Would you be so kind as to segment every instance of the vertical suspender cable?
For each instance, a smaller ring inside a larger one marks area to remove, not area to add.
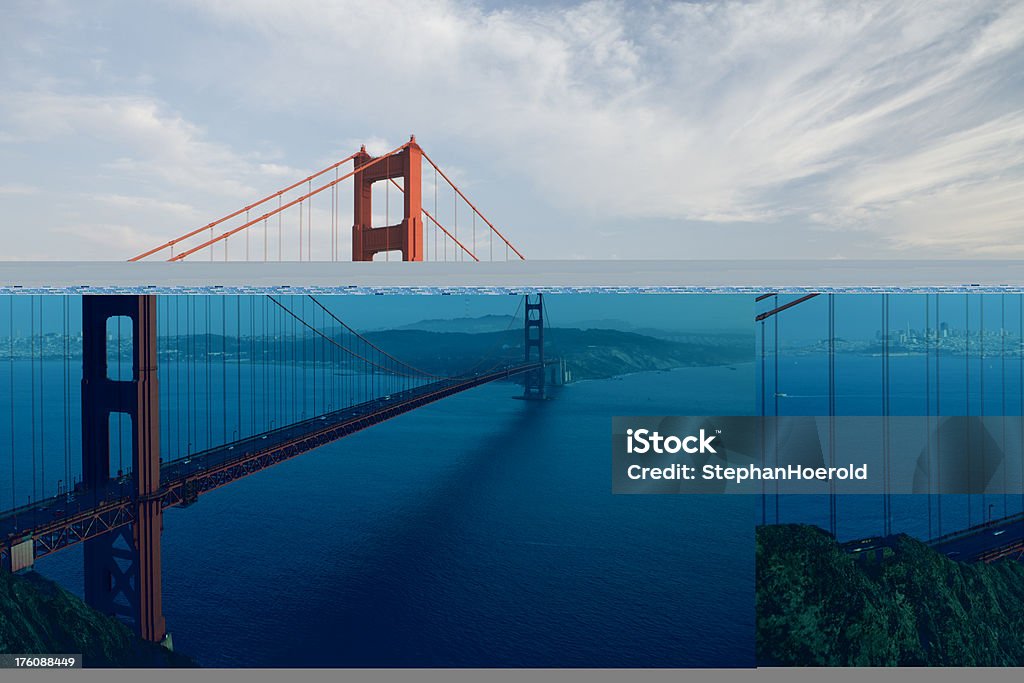
[[[15,430],[15,408],[14,351],[14,297],[10,295],[9,300],[9,382],[10,421],[11,489],[12,507],[17,507],[16,486],[16,471],[15,448],[16,443]]]
[[[308,379],[307,356],[308,336],[305,330],[300,328],[302,356],[301,360],[302,378],[302,416],[304,419],[307,415],[306,407],[308,396]]]
[[[883,494],[884,526],[884,535],[889,536],[892,532],[892,514],[890,492],[890,455],[889,422],[890,408],[889,363],[890,331],[889,320],[889,294],[883,294],[882,312],[883,316],[882,396],[883,408],[883,467],[884,471]]]
[[[334,262],[337,260],[337,205],[338,200],[337,185],[332,187],[331,231],[331,261]],[[335,181],[337,181],[339,171],[335,168]]]
[[[766,322],[760,320],[761,360],[761,383],[760,404],[761,426],[761,466],[767,466],[766,458],[765,425],[767,413],[766,394],[766,339],[765,330]],[[765,479],[761,480],[761,499],[762,525],[767,525],[767,497]]]
[[[191,398],[190,405],[192,412],[192,438],[191,442],[192,448],[196,451],[200,450],[198,447],[200,435],[198,392],[199,392],[199,362],[198,351],[199,321],[197,314],[198,300],[194,297],[190,297],[191,301],[190,313],[192,334],[190,335],[191,351],[190,357],[191,377]]]
[[[44,392],[44,347],[45,337],[44,314],[44,299],[41,295],[39,299],[39,331],[40,335],[39,352],[39,409],[40,431],[40,472],[41,476],[40,489],[40,497],[47,497],[45,469],[46,455],[45,437],[46,427]]]
[[[970,405],[969,401],[970,387],[970,350],[969,295],[964,294],[965,328],[964,358],[965,362],[965,417],[970,417]],[[967,513],[968,527],[972,526],[973,518],[972,510],[973,498],[973,482],[972,471],[973,467],[969,464],[967,471]],[[971,428],[970,421],[966,420],[966,443],[971,444]]]
[[[212,431],[211,398],[212,393],[211,388],[211,354],[210,343],[212,334],[211,325],[210,296],[204,296],[205,310],[205,325],[204,329],[205,347],[204,351],[205,363],[205,390],[206,408],[205,412],[206,438],[206,448],[210,448],[213,444]]]
[[[829,348],[828,371],[829,448],[829,466],[834,467],[836,462],[835,445],[836,431],[835,427],[836,405],[835,358],[835,308],[834,293],[828,293],[828,330]],[[834,538],[837,534],[837,507],[836,492],[834,483],[830,478],[829,487],[829,494],[828,498],[830,531]]]
[[[160,425],[166,425],[170,423],[167,414],[168,402],[165,395],[168,389],[168,381],[166,375],[166,362],[160,366],[162,374],[159,376],[161,393],[159,404],[159,409]],[[167,322],[166,301],[163,297],[159,297],[157,303],[158,329],[166,336],[168,327]],[[167,443],[167,429],[162,429],[159,436],[160,448],[160,453],[169,453],[169,447]]]
[[[773,318],[774,340],[773,344],[774,360],[773,364],[774,376],[774,411],[776,426],[774,430],[774,453],[776,461],[775,465],[779,467],[778,430],[777,426],[779,414],[779,363],[780,359],[779,340],[779,321],[781,316],[775,314]],[[775,512],[775,523],[780,524],[780,515],[779,482],[775,482],[775,494],[773,497]]]
[[[389,228],[390,224],[389,216],[390,200],[390,155],[388,155],[385,160],[386,170],[386,174],[385,174],[389,181],[385,183],[385,203],[386,207],[385,232],[385,240],[386,244],[385,255],[385,260],[390,261],[390,241],[389,243],[390,232]]]
[[[196,407],[194,396],[194,370],[195,366],[194,357],[195,332],[193,311],[195,302],[194,297],[187,297],[186,302],[186,353],[187,365],[186,370],[187,419],[187,445],[185,453],[191,456],[196,431],[193,417]]]
[[[68,298],[65,294],[62,298],[63,313],[64,379],[64,400],[63,404],[64,410],[64,477],[65,491],[70,486],[70,365],[70,358]]]
[[[249,344],[250,350],[249,354],[250,378],[250,384],[248,388],[250,394],[251,402],[250,408],[251,414],[250,425],[251,423],[251,434],[256,435],[256,379],[255,354],[255,312],[254,299],[251,294],[248,298],[249,300],[250,335]]]
[[[236,306],[235,319],[236,368],[236,418],[237,434],[236,439],[243,438],[242,428],[243,424],[242,397],[242,385],[241,381],[242,373],[241,367],[242,363],[241,354],[241,302],[240,297],[235,297]]]
[[[941,380],[940,363],[942,350],[941,335],[941,319],[940,296],[937,292],[935,299],[936,346],[935,355],[935,392],[936,442],[935,446],[936,458],[936,480],[939,493],[936,500],[937,536],[943,536],[943,522],[942,513],[944,489],[942,475],[941,421]]]
[[[226,309],[226,296],[221,294],[222,351],[221,355],[222,367],[222,375],[221,390],[223,398],[222,403],[222,442],[227,443],[227,428],[228,424],[227,411],[227,336]]]
[[[926,423],[925,427],[926,441],[926,457],[928,476],[927,514],[928,522],[928,539],[933,538],[933,532],[932,505],[933,501],[932,478],[933,456],[931,445],[931,431],[932,427],[931,408],[930,344],[931,328],[929,301],[929,295],[924,293],[925,326],[924,331],[925,361],[924,365],[925,387],[925,409]]]
[[[30,377],[31,397],[30,402],[31,424],[32,480],[32,496],[30,501],[36,501],[37,472],[36,461],[36,439],[35,416],[36,403],[35,398],[36,391],[35,376],[35,302],[34,303],[35,296],[29,300],[30,314],[30,344],[29,348],[30,364]]]
[[[181,402],[182,398],[181,385],[181,375],[182,363],[180,324],[181,317],[180,310],[180,303],[183,296],[176,296],[174,313],[175,347],[175,388],[176,404],[175,425],[180,424],[182,416],[182,409]],[[177,457],[182,453],[181,442],[181,436],[180,429],[176,428],[173,431],[176,436],[177,446],[173,456]]]
[[[978,333],[979,343],[979,415],[982,426],[982,432],[984,436],[985,396],[985,319],[984,315],[986,295],[979,295],[979,329]],[[985,482],[978,482],[981,486],[981,506],[982,522],[987,521],[988,512],[987,499],[984,489]],[[981,472],[985,472],[986,453],[985,440],[982,436],[979,441],[981,464]]]
[[[251,361],[256,364],[258,357],[259,369],[257,376],[259,383],[259,391],[253,390],[259,397],[258,401],[259,413],[259,424],[262,431],[267,431],[268,427],[267,420],[267,396],[268,392],[265,362],[266,348],[266,338],[267,332],[265,314],[266,314],[265,299],[260,298],[261,305],[258,309],[260,313],[260,325],[254,327],[259,333],[258,353]],[[254,299],[252,305],[256,308]]]
[[[434,217],[437,218],[437,168],[435,165],[434,170]],[[437,257],[437,224],[435,221],[434,226],[434,261],[440,260]],[[447,255],[447,247],[445,247],[444,252],[445,258]]]
[[[1006,374],[1005,351],[1005,293],[1001,293],[1000,298],[1000,377],[1001,399],[1000,421],[1001,429],[1001,446],[1005,464],[1006,443]],[[1006,464],[1002,467],[1003,507],[1003,517],[1008,516],[1008,508],[1007,469]]]

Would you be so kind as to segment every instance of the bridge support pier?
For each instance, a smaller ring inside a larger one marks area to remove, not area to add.
[[[142,639],[161,643],[167,636],[161,597],[161,553],[162,509],[160,495],[159,399],[157,373],[157,313],[155,296],[85,295],[83,299],[82,457],[84,488],[98,496],[119,495],[123,476],[130,478],[130,495],[134,503],[134,523],[129,527],[88,540],[84,544],[85,597],[88,604],[105,613],[129,617]],[[107,322],[111,317],[125,317],[131,321],[131,379],[111,378],[108,371]],[[117,413],[127,414],[131,425],[131,473],[118,473],[118,482],[111,479],[110,416]]]
[[[352,261],[372,261],[375,254],[395,250],[401,251],[403,261],[422,261],[424,257],[422,206],[422,151],[412,136],[409,143],[403,150],[392,157],[365,170],[356,172],[354,178],[354,223],[352,231]],[[393,178],[403,178],[403,219],[395,225],[373,228],[372,223],[372,184],[379,181],[391,183]],[[359,169],[373,160],[363,147],[354,159],[355,168]]]
[[[540,362],[541,367],[524,375],[524,399],[531,400],[545,400],[544,341],[543,296],[537,293],[535,302],[528,293],[525,302],[524,351],[524,362]],[[533,358],[536,353],[536,361]]]

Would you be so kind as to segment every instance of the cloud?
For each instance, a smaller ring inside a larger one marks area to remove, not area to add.
[[[5,184],[0,184],[0,195],[34,195],[39,192],[39,188],[34,186],[21,183],[9,183]]]
[[[242,28],[266,48],[257,66],[231,73],[240,88],[260,89],[267,78],[286,89],[277,106],[302,106],[311,101],[371,109],[382,122],[398,121],[411,104],[428,127],[457,132],[523,170],[550,202],[609,218],[660,218],[713,222],[841,222],[865,213],[876,215],[900,199],[915,198],[923,211],[936,186],[981,181],[1016,188],[1022,170],[1012,165],[1024,146],[1017,132],[1024,97],[1011,89],[1023,66],[1024,7],[1018,3],[837,3],[816,1],[628,4],[593,1],[569,8],[486,10],[470,4],[337,3],[327,12],[313,2],[257,3],[223,0],[200,5],[216,21]],[[971,229],[979,234],[998,227],[999,216],[988,214]],[[911,244],[917,232],[909,224],[894,243]],[[345,73],[349,84],[342,91],[334,87],[334,74]],[[958,193],[965,203],[979,195]]]
[[[83,194],[81,199],[121,210],[134,210],[141,209],[166,215],[171,215],[189,220],[198,220],[200,217],[195,207],[185,203],[155,199],[150,197],[115,194]]]
[[[208,139],[202,130],[179,115],[168,111],[157,99],[134,96],[100,96],[28,91],[12,93],[5,99],[4,112],[9,131],[13,129],[25,142],[47,142],[75,136],[85,136],[108,146],[108,153],[117,156],[99,160],[108,168],[126,176],[142,174],[180,188],[215,192],[219,194],[246,197],[255,191],[243,179],[259,172],[259,168],[222,145]]]
[[[53,229],[54,234],[76,238],[88,245],[88,254],[103,255],[107,260],[123,260],[116,257],[110,259],[109,250],[112,244],[116,245],[127,253],[137,253],[153,246],[155,238],[152,234],[133,225],[105,222],[77,222],[73,224],[60,226]]]
[[[207,132],[153,97],[84,95],[52,92],[24,91],[11,93],[0,106],[0,115],[9,134],[8,149],[30,149],[32,158],[46,157],[42,168],[25,165],[41,177],[37,184],[13,183],[0,184],[0,195],[35,194],[40,199],[29,218],[47,225],[37,236],[49,231],[60,237],[42,253],[54,258],[120,258],[141,251],[231,210],[301,175],[295,168],[267,160],[256,152],[238,153],[211,138]],[[76,237],[81,243],[77,248],[65,238]],[[72,158],[85,160],[73,165]],[[53,169],[61,169],[56,179]]]
[[[411,133],[467,186],[518,219],[520,239],[548,257],[644,253],[641,246],[591,240],[594,226],[657,239],[661,256],[688,256],[695,231],[712,222],[744,238],[737,255],[763,257],[766,247],[805,256],[838,254],[987,255],[1000,240],[1011,241],[1021,224],[1024,139],[1024,5],[1015,2],[839,3],[824,0],[626,3],[595,1],[573,5],[495,6],[452,0],[433,3],[291,0],[195,0],[190,9],[164,8],[183,27],[159,46],[123,44],[108,34],[100,70],[46,81],[46,89],[16,88],[1,106],[0,140],[50,141],[84,136],[109,146],[95,164],[111,180],[93,193],[144,197],[211,209],[210,218],[334,159],[308,149],[335,150],[343,157],[365,140],[373,153],[389,149]],[[138,82],[136,60],[143,64],[147,80]],[[130,179],[130,188],[112,188],[117,179]]]

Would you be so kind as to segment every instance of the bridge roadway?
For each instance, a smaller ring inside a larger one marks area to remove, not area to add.
[[[966,562],[991,562],[1004,558],[1009,558],[1019,561],[1024,561],[1024,513],[1019,513],[1005,518],[997,519],[935,538],[928,542],[933,549],[954,560]],[[857,554],[872,552],[876,553],[894,545],[897,535],[885,537],[875,537],[846,542],[841,545],[846,551]]]
[[[934,549],[953,559],[965,561],[982,561],[989,562],[1006,557],[1010,557],[1019,560],[1024,559],[1024,512],[1009,517],[995,520],[935,539],[930,544]]]
[[[541,363],[524,363],[463,378],[441,380],[318,416],[165,463],[161,467],[161,490],[158,495],[164,508],[190,505],[201,495],[278,463],[402,414],[480,385],[539,369]],[[0,514],[0,559],[5,565],[13,546],[29,538],[34,539],[34,557],[38,558],[131,523],[135,517],[132,478],[127,475],[112,480],[100,489],[71,491]]]

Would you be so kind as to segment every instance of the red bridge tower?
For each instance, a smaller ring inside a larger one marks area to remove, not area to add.
[[[84,543],[85,597],[89,605],[107,614],[121,614],[131,619],[142,638],[156,642],[164,641],[166,633],[161,596],[161,555],[162,507],[160,497],[159,397],[157,375],[157,313],[155,296],[87,295],[83,297],[82,455],[83,481],[88,491],[101,492],[111,485],[110,446],[110,415],[125,413],[131,422],[132,484],[130,494],[133,504],[135,521],[130,525],[88,540]],[[108,373],[107,320],[113,317],[125,317],[131,320],[132,379],[111,379]]]
[[[357,170],[375,159],[368,154],[363,146],[353,159],[356,170],[354,177],[354,223],[352,231],[352,261],[372,261],[375,254],[400,249],[403,261],[422,261],[424,257],[422,211],[421,165],[422,151],[415,140],[415,136],[411,136],[410,141],[401,151],[363,171]],[[400,223],[376,228],[372,226],[372,184],[378,181],[393,182],[393,178],[403,178],[404,214]]]

